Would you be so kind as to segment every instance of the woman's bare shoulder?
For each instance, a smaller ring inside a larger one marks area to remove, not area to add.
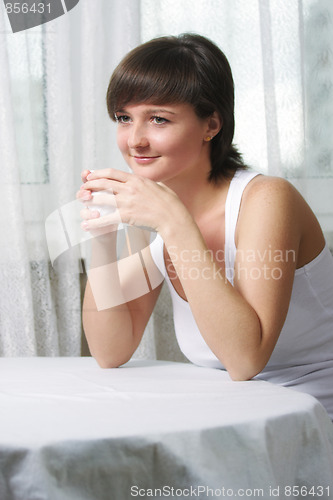
[[[258,196],[265,198],[269,198],[270,196],[274,196],[274,198],[282,198],[286,196],[293,198],[301,198],[300,194],[294,186],[287,180],[281,177],[270,176],[261,174],[253,178],[245,188],[243,196],[244,200],[247,199],[255,198]]]
[[[285,179],[280,177],[274,177],[261,174],[253,178],[246,187],[243,193],[239,218],[244,218],[253,217],[257,215],[265,216],[265,211],[271,215],[275,214],[280,217],[289,214],[292,218],[299,217],[302,211],[306,209],[307,204],[301,195],[293,185]]]
[[[266,234],[278,231],[282,235],[288,234],[299,241],[299,257],[297,265],[299,267],[312,260],[322,248],[325,242],[323,234],[318,221],[311,208],[298,190],[285,178],[258,175],[250,182],[244,191],[237,230],[237,238],[241,230],[247,232],[251,229],[258,234]]]

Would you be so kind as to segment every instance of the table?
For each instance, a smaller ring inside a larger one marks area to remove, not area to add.
[[[333,498],[333,425],[323,407],[311,396],[262,381],[231,382],[226,372],[180,363],[134,360],[117,369],[100,369],[92,358],[1,358],[0,364],[0,500],[127,500],[133,498],[273,498]]]

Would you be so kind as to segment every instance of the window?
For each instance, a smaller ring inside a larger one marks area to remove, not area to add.
[[[46,91],[46,81],[44,63],[45,56],[43,42],[44,25],[14,35],[10,33],[6,38],[11,79],[11,96],[14,120],[14,125],[21,184],[44,184],[49,182],[47,146]]]

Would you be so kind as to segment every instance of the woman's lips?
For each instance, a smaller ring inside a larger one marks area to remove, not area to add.
[[[151,163],[157,159],[161,157],[159,156],[138,156],[132,155],[132,156],[137,163],[140,164],[147,164]]]

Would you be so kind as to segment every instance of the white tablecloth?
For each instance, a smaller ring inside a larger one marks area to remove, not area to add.
[[[333,425],[324,409],[313,397],[261,381],[231,382],[226,372],[179,363],[132,361],[122,368],[101,370],[92,358],[2,358],[0,362],[0,500],[127,500],[133,498],[265,498],[294,498],[299,490],[299,498],[333,498]]]

